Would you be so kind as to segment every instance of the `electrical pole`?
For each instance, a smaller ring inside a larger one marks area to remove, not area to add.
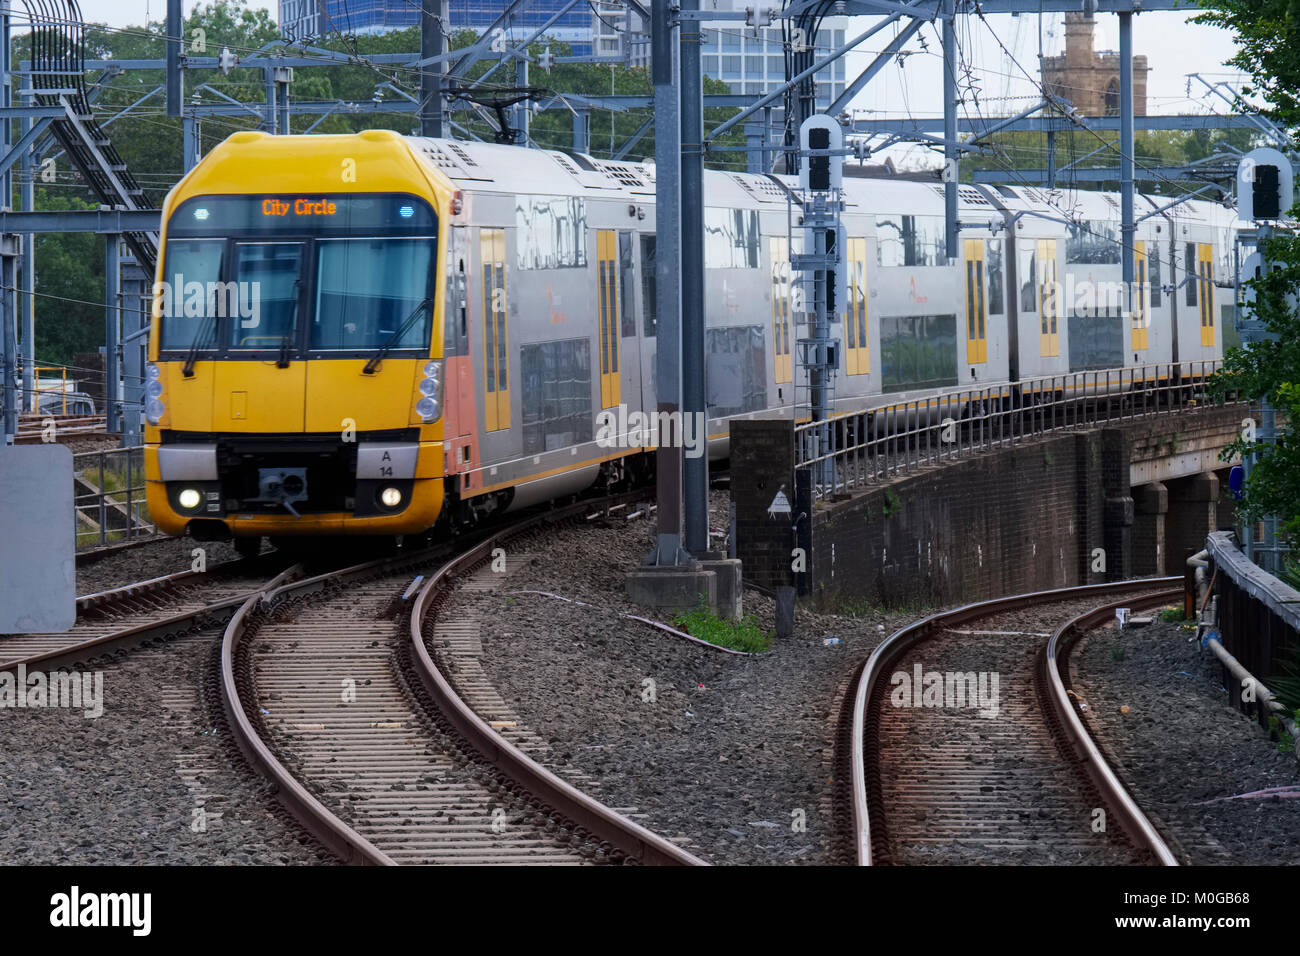
[[[703,556],[709,545],[707,423],[704,358],[705,354],[705,284],[703,158],[703,111],[700,49],[701,33],[698,19],[684,19],[680,28],[681,134],[682,335],[683,422],[704,423],[697,455],[683,460],[685,549],[697,558]],[[682,0],[683,11],[699,10],[700,0]]]
[[[682,258],[681,253],[680,189],[681,137],[676,63],[670,0],[652,0],[652,73],[655,113],[656,245],[656,409],[660,422],[679,420],[682,402],[681,361]],[[680,440],[668,441],[662,433],[656,452],[657,490],[657,544],[650,564],[662,567],[679,565],[682,554],[682,449]]]
[[[422,66],[419,113],[421,137],[444,138],[446,134],[444,127],[443,95],[445,60]],[[420,58],[427,59],[446,52],[446,40],[444,32],[448,21],[448,0],[424,0],[421,4],[420,33],[421,43]]]
[[[942,44],[943,62],[944,153],[945,163],[943,174],[944,183],[946,256],[950,260],[958,258],[958,232],[957,225],[959,161],[960,153],[957,147],[957,96],[956,73],[957,66],[955,24],[955,0],[943,0]]]
[[[167,0],[165,28],[166,36],[166,73],[165,86],[166,114],[170,117],[179,117],[181,113],[183,91],[181,80],[181,64],[182,35],[184,27],[182,0]]]
[[[1120,91],[1121,211],[1121,237],[1122,279],[1127,293],[1128,311],[1132,313],[1135,276],[1135,263],[1134,256],[1136,229],[1134,203],[1135,144],[1134,125],[1132,12],[1119,12]]]

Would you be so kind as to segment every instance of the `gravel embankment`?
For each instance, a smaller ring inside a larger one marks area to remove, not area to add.
[[[1166,623],[1117,631],[1113,626],[1090,633],[1074,651],[1075,689],[1089,702],[1091,726],[1137,800],[1185,862],[1213,864],[1300,864],[1300,798],[1272,796],[1232,798],[1268,788],[1300,785],[1300,774],[1294,753],[1282,752],[1257,723],[1231,706],[1217,659],[1194,640],[1195,631]]]
[[[457,593],[444,615],[476,603],[483,613],[484,670],[529,727],[551,743],[550,762],[577,768],[600,781],[599,799],[611,806],[639,808],[647,825],[667,838],[689,838],[692,851],[715,863],[828,863],[836,859],[831,802],[837,695],[853,667],[887,634],[916,615],[869,613],[856,618],[798,612],[795,637],[762,657],[725,654],[621,617],[620,612],[655,616],[626,600],[622,576],[645,559],[653,526],[635,521],[625,528],[575,527],[517,546],[536,555],[497,592]],[[773,629],[773,601],[747,590],[744,609],[765,629]],[[544,590],[596,606],[583,607],[539,595],[509,594],[521,590]],[[725,526],[726,497],[713,496],[713,527]],[[653,680],[654,701],[645,700],[648,679]]]
[[[243,763],[220,718],[220,704],[210,677],[219,630],[207,630],[166,645],[142,649],[111,661],[90,665],[103,671],[102,716],[87,720],[80,708],[0,709],[0,803],[0,862],[11,864],[307,864],[335,862],[280,811],[269,786]]]

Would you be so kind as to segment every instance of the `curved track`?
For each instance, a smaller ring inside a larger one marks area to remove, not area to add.
[[[1181,591],[1169,589],[1180,579],[1169,578],[1070,588],[983,602],[934,615],[892,634],[861,667],[846,697],[841,744],[849,765],[856,858],[860,864],[986,863],[1176,864],[1172,852],[1106,764],[1079,717],[1078,705],[1068,684],[1068,650],[1076,633],[1114,617],[1115,607],[1145,608],[1165,603]],[[982,688],[978,704],[955,693],[959,686]],[[946,677],[974,673],[975,684]],[[943,675],[939,684],[926,676]]]
[[[700,861],[557,777],[505,738],[506,723],[480,713],[460,694],[427,651],[425,635],[435,626],[441,597],[511,538],[547,522],[579,518],[593,509],[588,502],[521,521],[453,555],[450,546],[361,565],[291,584],[246,600],[227,627],[221,655],[224,705],[241,747],[254,765],[276,782],[282,800],[300,821],[347,862],[386,865],[401,863],[546,864],[615,863],[694,864]],[[427,580],[412,573],[437,569]]]

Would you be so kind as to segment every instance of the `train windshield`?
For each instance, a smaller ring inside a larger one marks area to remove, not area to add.
[[[433,209],[420,198],[399,193],[300,197],[206,196],[187,200],[169,217],[162,283],[156,293],[160,300],[159,349],[167,353],[203,353],[206,357],[249,358],[256,352],[325,357],[365,357],[381,350],[427,350],[430,346],[437,224]]]
[[[432,240],[411,238],[358,238],[319,241],[316,245],[315,305],[310,337],[311,350],[356,351],[381,348],[392,340],[392,349],[427,347],[432,310],[424,309],[416,319],[411,316],[427,298],[433,247]]]

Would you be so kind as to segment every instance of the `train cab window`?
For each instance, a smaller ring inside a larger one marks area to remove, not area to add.
[[[302,244],[298,242],[268,242],[264,243],[235,243],[233,279],[238,287],[258,290],[257,305],[252,316],[228,322],[230,348],[241,349],[276,349],[287,339],[292,344],[296,336],[301,287],[301,262]]]
[[[208,293],[221,280],[226,246],[225,240],[173,240],[166,243],[166,261],[164,271],[168,285],[164,286],[159,347],[164,350],[188,350],[202,331],[207,341],[199,345],[215,345],[216,337],[205,321],[219,305],[230,304],[216,301]],[[251,306],[251,294],[246,303]],[[186,295],[187,287],[192,294]]]
[[[392,349],[417,348],[427,352],[430,339],[430,314],[427,301],[434,240],[427,238],[351,238],[317,241],[316,249],[315,305],[309,344],[313,350],[342,351],[366,351],[380,348],[392,341]]]

